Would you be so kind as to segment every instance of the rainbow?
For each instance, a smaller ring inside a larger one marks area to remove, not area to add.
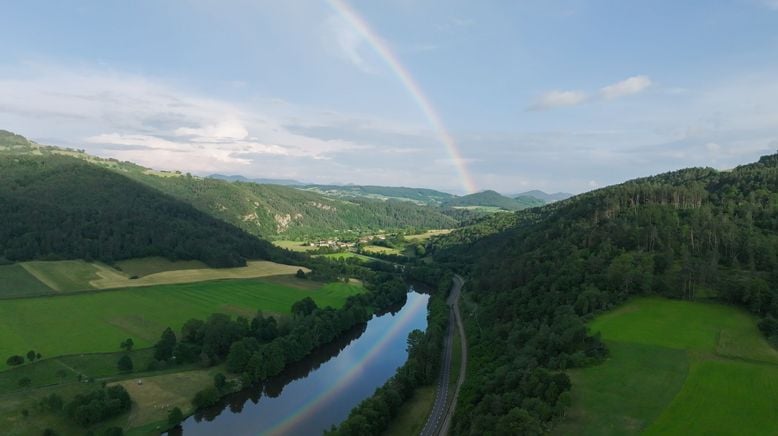
[[[338,395],[341,391],[353,383],[356,378],[362,373],[362,369],[375,360],[386,345],[406,329],[408,324],[417,316],[420,311],[426,310],[427,298],[417,298],[409,306],[401,311],[399,317],[387,331],[358,360],[358,364],[352,369],[333,381],[328,389],[323,390],[320,394],[309,399],[293,413],[285,417],[272,427],[262,432],[262,434],[273,435],[279,435],[290,434],[290,430],[298,423],[307,419],[316,413],[334,397]]]
[[[341,15],[350,26],[363,36],[376,53],[383,59],[398,78],[429,121],[438,138],[445,146],[459,174],[464,190],[468,193],[473,193],[477,191],[476,185],[466,165],[466,161],[463,157],[456,142],[447,130],[436,110],[406,67],[402,64],[397,56],[383,40],[369,25],[364,19],[343,0],[327,0],[333,9]]]

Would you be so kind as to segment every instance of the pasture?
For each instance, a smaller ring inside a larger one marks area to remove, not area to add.
[[[419,234],[411,235],[406,235],[405,239],[411,242],[416,242],[425,241],[435,236],[444,235],[452,232],[454,229],[440,229],[436,230],[429,230],[425,232]]]
[[[31,274],[22,266],[17,263],[12,265],[4,265],[0,266],[0,298],[13,298],[42,295],[51,294],[55,293],[50,288]]]
[[[573,384],[573,404],[567,415],[554,429],[554,434],[635,434],[644,432],[651,434],[770,434],[765,430],[778,428],[778,415],[774,406],[778,403],[778,352],[767,343],[755,326],[755,319],[744,311],[727,305],[649,298],[634,299],[622,307],[599,317],[590,323],[590,331],[601,333],[612,354],[603,364],[569,371]]]
[[[184,322],[192,318],[203,319],[216,312],[250,317],[259,310],[268,313],[287,314],[293,303],[309,295],[320,306],[340,307],[348,296],[361,292],[363,288],[359,284],[332,283],[313,289],[257,280],[225,280],[188,284],[162,285],[143,288],[26,299],[0,300],[0,365],[0,369],[6,368],[5,358],[13,354],[23,354],[32,349],[47,357],[84,353],[118,351],[120,342],[129,337],[133,338],[136,348],[151,346],[168,326],[178,331]]]
[[[210,280],[255,278],[277,275],[294,274],[300,267],[265,261],[249,261],[245,267],[211,269],[200,261],[172,261],[162,258],[143,258],[117,262],[118,269],[98,262],[88,262],[81,260],[53,261],[34,261],[0,267],[0,297],[11,297],[34,296],[90,290],[137,287],[166,284],[191,283]]]
[[[301,241],[283,240],[275,240],[271,242],[278,247],[286,249],[291,251],[302,252],[314,251],[318,249],[318,247],[302,245],[305,243]]]

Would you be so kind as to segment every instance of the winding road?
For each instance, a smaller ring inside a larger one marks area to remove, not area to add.
[[[461,291],[464,281],[461,276],[455,275],[452,287],[447,303],[450,307],[451,313],[445,339],[444,346],[442,365],[438,380],[433,407],[421,432],[420,436],[435,436],[448,434],[460,389],[465,376],[467,361],[467,343],[458,304]],[[455,327],[459,330],[462,345],[461,349],[462,355],[459,375],[452,399],[449,403],[449,383],[452,363],[454,332]]]

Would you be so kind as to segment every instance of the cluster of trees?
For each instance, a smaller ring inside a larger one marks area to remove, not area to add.
[[[557,372],[597,361],[608,352],[597,337],[588,336],[584,322],[598,312],[609,309],[632,295],[651,293],[686,299],[712,297],[746,307],[761,318],[759,327],[774,343],[778,343],[778,226],[778,155],[764,157],[757,163],[722,172],[709,169],[689,169],[637,180],[589,193],[538,209],[492,216],[458,232],[438,238],[429,248],[436,260],[466,274],[473,304],[467,326],[472,361],[455,420],[455,433],[501,433],[511,419],[543,432],[564,409],[566,395],[541,395],[537,392],[564,392],[568,385]],[[520,381],[506,382],[502,374],[538,379],[531,395]]]
[[[350,412],[349,417],[338,426],[331,429],[327,434],[334,435],[350,435],[381,434],[386,430],[404,402],[412,397],[416,388],[420,386],[434,383],[438,374],[442,351],[443,341],[450,311],[445,303],[446,292],[436,292],[429,301],[428,325],[426,333],[416,329],[409,334],[407,342],[408,359],[386,383],[375,391],[373,395],[363,401]]]
[[[25,361],[24,357],[20,355],[11,355],[6,361],[7,366],[17,366],[22,365]],[[32,350],[31,350],[26,353],[27,360],[30,362],[34,362],[34,361],[42,358],[41,354]]]
[[[251,237],[239,229],[201,212],[193,207],[115,172],[71,157],[55,155],[37,156],[0,155],[0,220],[5,223],[0,229],[0,258],[9,261],[64,259],[95,259],[110,263],[116,260],[160,255],[171,259],[198,259],[213,267],[244,266],[246,258],[283,259],[289,256],[267,242]]]
[[[129,395],[125,389],[120,385],[116,385],[88,393],[76,395],[73,400],[65,405],[64,409],[68,417],[80,425],[86,427],[91,425],[111,418],[129,410],[131,405],[131,400]]]
[[[368,320],[374,311],[380,311],[403,303],[407,292],[406,284],[394,274],[384,273],[372,273],[367,292],[350,297],[341,309],[319,308],[312,299],[306,298],[295,303],[292,308],[292,317],[278,320],[274,317],[266,317],[259,313],[250,320],[243,317],[232,318],[223,314],[213,314],[205,320],[191,319],[184,324],[178,336],[169,328],[164,331],[155,347],[155,365],[198,362],[204,366],[209,366],[224,362],[228,371],[239,375],[244,387],[278,374],[290,363],[296,362],[309,354],[316,348],[332,341],[346,331]],[[222,394],[217,385],[199,393],[193,402],[197,408],[213,405]]]

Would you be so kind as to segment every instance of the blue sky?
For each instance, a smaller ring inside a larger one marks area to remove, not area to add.
[[[4,4],[0,36],[0,126],[45,143],[83,148],[100,155],[135,161],[148,166],[206,174],[217,172],[318,182],[421,186],[461,192],[465,189],[455,161],[410,93],[370,41],[327,1],[128,1],[111,0],[64,2],[26,0]],[[381,1],[353,0],[348,3],[394,53],[434,107],[456,144],[477,187],[511,193],[531,189],[578,192],[636,177],[689,166],[732,167],[778,150],[778,0],[660,1],[507,1],[409,0]]]

